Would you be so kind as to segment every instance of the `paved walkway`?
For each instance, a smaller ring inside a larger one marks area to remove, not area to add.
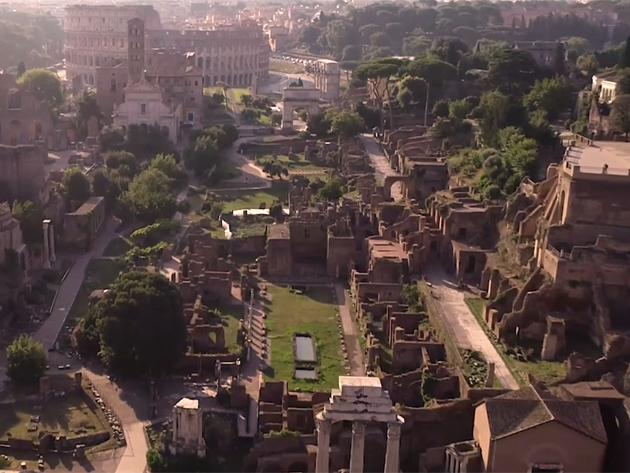
[[[494,362],[496,376],[504,388],[519,389],[518,384],[495,347],[481,327],[475,317],[471,312],[464,300],[464,292],[457,288],[457,282],[444,271],[440,264],[436,262],[428,266],[425,273],[426,280],[432,284],[431,292],[436,296],[433,301],[453,339],[459,347],[476,350],[482,353],[488,362]]]
[[[374,167],[377,178],[384,182],[386,176],[396,176],[400,175],[392,169],[384,154],[380,145],[371,134],[360,134],[360,139],[363,144]],[[395,201],[402,200],[403,197],[400,183],[396,183],[392,186],[391,195]]]
[[[340,283],[335,283],[334,287],[339,310],[340,317],[350,368],[350,375],[355,376],[365,376],[365,368],[363,352],[361,347],[357,325],[353,319],[348,306],[349,302],[346,297],[345,288],[344,284]]]
[[[70,309],[78,293],[84,278],[85,271],[91,259],[100,257],[111,240],[115,235],[115,230],[118,224],[115,220],[111,219],[105,223],[105,227],[93,245],[92,249],[75,261],[66,278],[59,288],[51,314],[34,335],[35,340],[42,343],[47,350],[53,347],[60,332],[64,325]]]

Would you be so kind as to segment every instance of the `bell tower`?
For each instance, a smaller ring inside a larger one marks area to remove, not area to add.
[[[141,81],[143,78],[144,73],[145,51],[145,30],[144,21],[139,18],[134,18],[128,21],[128,33],[127,37],[128,59],[128,70],[129,78],[128,85],[131,85]]]

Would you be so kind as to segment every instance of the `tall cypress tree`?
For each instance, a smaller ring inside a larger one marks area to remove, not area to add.
[[[626,43],[621,52],[618,64],[618,68],[621,69],[630,67],[630,36],[628,36],[626,40]]]

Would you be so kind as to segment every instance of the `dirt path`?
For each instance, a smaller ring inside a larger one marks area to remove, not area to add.
[[[426,280],[432,284],[431,290],[434,295],[433,302],[442,319],[443,319],[452,338],[459,347],[476,350],[482,353],[487,361],[495,364],[495,375],[504,388],[519,389],[518,384],[492,342],[490,341],[475,317],[471,312],[464,300],[464,292],[457,288],[457,283],[444,270],[439,263],[435,262],[428,267],[426,273]]]
[[[350,366],[350,374],[353,376],[365,376],[365,370],[364,357],[359,338],[358,328],[352,316],[348,306],[349,302],[346,297],[345,286],[341,283],[335,283],[334,287],[336,296],[346,349],[348,354],[348,359]]]

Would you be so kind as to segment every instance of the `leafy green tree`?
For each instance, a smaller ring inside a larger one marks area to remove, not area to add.
[[[313,134],[317,136],[326,136],[330,129],[330,122],[327,118],[325,113],[321,112],[309,115],[307,118],[307,130],[309,134]]]
[[[617,66],[619,69],[628,68],[630,67],[630,36],[628,36],[626,40],[625,44],[619,56],[619,60]]]
[[[28,70],[18,78],[17,82],[35,95],[38,99],[47,103],[52,108],[56,108],[62,104],[64,99],[62,84],[56,74],[45,69],[37,68]]]
[[[375,60],[358,66],[355,72],[356,76],[360,79],[366,81],[371,85],[372,93],[374,94],[381,116],[381,130],[384,130],[384,102],[390,98],[392,94],[390,79],[398,73],[400,66],[393,63],[382,60]],[[390,114],[390,123],[393,122],[393,112],[390,106],[389,110]]]
[[[17,67],[17,74],[18,78],[22,76],[26,71],[27,70],[25,65],[24,61],[20,61]]]
[[[504,95],[500,91],[496,91],[487,92],[482,95],[479,106],[481,135],[485,143],[489,146],[493,146],[497,144],[499,130],[506,127],[512,126],[521,128],[527,124],[527,117],[523,106],[517,97]]]
[[[343,195],[343,187],[340,181],[334,179],[330,179],[318,192],[318,196],[322,199],[329,201],[335,201],[340,199]]]
[[[514,86],[521,87],[527,87],[533,84],[537,79],[541,78],[541,72],[539,67],[532,55],[527,51],[523,50],[506,48],[495,53],[490,59],[489,64],[488,78],[495,86],[503,85],[513,89]]]
[[[219,164],[220,158],[219,150],[215,140],[205,134],[205,136],[198,137],[193,146],[186,151],[184,159],[185,166],[192,171],[199,177]]]
[[[275,112],[270,115],[270,118],[272,125],[280,125],[282,122],[282,113],[278,112]]]
[[[444,118],[448,117],[450,112],[449,108],[449,104],[447,101],[443,100],[438,100],[434,105],[432,111],[433,116],[436,118]]]
[[[289,176],[288,168],[281,163],[275,160],[267,161],[263,166],[263,171],[268,174],[270,178],[277,176],[280,180],[284,176]]]
[[[124,175],[132,179],[138,173],[139,165],[137,158],[132,153],[125,151],[111,151],[106,154],[105,163],[108,169],[117,169]]]
[[[616,80],[617,83],[616,88],[616,95],[623,95],[630,94],[630,68],[626,68],[621,70],[617,73]]]
[[[424,79],[424,81],[432,86],[441,86],[445,81],[457,79],[457,70],[455,66],[439,59],[430,56],[426,56],[415,60],[408,64],[404,69],[407,74]]]
[[[22,334],[9,345],[6,350],[7,360],[7,375],[14,381],[18,383],[25,384],[37,382],[45,373],[47,364],[47,356],[42,344],[37,342],[30,336]]]
[[[240,98],[240,103],[246,107],[251,107],[253,100],[253,99],[252,95],[248,94],[242,94]]]
[[[357,136],[359,134],[365,130],[365,122],[356,112],[348,111],[337,111],[331,108],[326,114],[326,118],[330,123],[331,129],[339,138],[343,140]]]
[[[131,271],[120,275],[112,286],[94,308],[96,324],[100,338],[100,355],[106,366],[114,372],[126,375],[144,375],[157,376],[169,372],[185,353],[187,341],[187,333],[182,298],[176,286],[159,274],[141,271]]]
[[[63,179],[63,185],[66,198],[70,201],[74,201],[82,203],[89,199],[91,195],[90,182],[81,169],[77,166],[72,166],[65,171]]]
[[[611,106],[610,121],[611,127],[617,132],[624,134],[627,142],[630,132],[630,95],[621,95],[616,97]]]
[[[531,110],[543,110],[547,113],[548,119],[552,121],[556,119],[558,115],[570,108],[573,105],[572,88],[569,82],[562,78],[558,77],[540,80],[535,83],[533,89],[523,98],[523,104]]]
[[[163,173],[156,169],[149,169],[142,172],[131,182],[127,191],[123,194],[122,199],[124,203],[133,214],[137,220],[145,222],[153,222],[161,218],[171,218],[176,210],[176,200],[170,188],[170,179]]]
[[[96,99],[96,95],[94,91],[88,91],[86,90],[75,99],[75,105],[77,109],[76,117],[77,131],[81,138],[86,138],[88,135],[88,128],[87,124],[89,119],[93,117],[100,121],[104,117]]]
[[[582,71],[588,75],[593,75],[597,73],[599,66],[597,58],[595,54],[585,54],[578,57],[576,65],[578,69]]]
[[[42,244],[43,242],[43,228],[42,224],[44,216],[42,209],[31,201],[26,201],[22,202],[14,201],[12,208],[12,215],[19,221],[24,241],[29,245]]]
[[[185,178],[185,174],[180,167],[172,154],[159,154],[150,162],[148,169],[155,169],[165,174],[174,184]]]

